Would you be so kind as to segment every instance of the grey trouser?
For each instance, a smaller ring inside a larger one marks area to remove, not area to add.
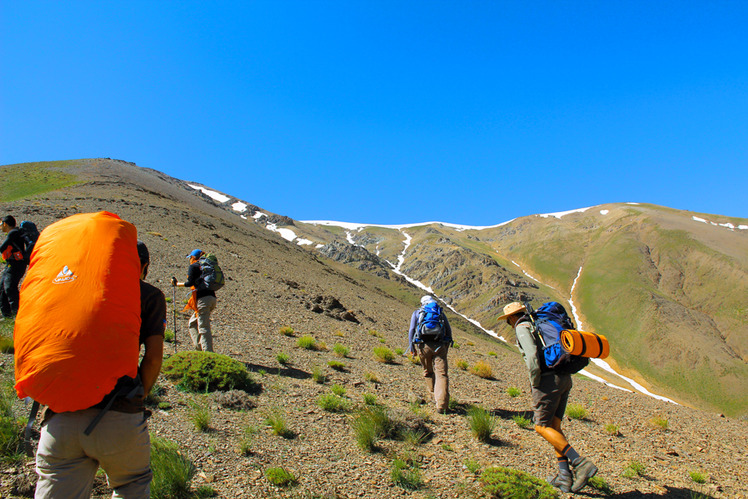
[[[217,299],[213,296],[203,296],[197,300],[197,311],[192,316],[189,321],[189,331],[194,346],[199,351],[213,352],[213,342],[212,338],[210,317],[212,312],[216,307]]]
[[[450,345],[434,342],[428,343],[419,343],[415,344],[420,361],[423,368],[423,374],[426,379],[427,389],[433,396],[436,404],[436,408],[439,413],[448,410],[449,398],[449,384],[447,354]]]
[[[540,387],[532,387],[532,396],[534,412],[534,421],[535,425],[547,427],[551,427],[554,417],[563,419],[569,396],[570,391],[572,387],[572,375],[566,374],[544,373],[541,377]]]
[[[87,409],[79,411],[54,414],[42,428],[36,458],[36,467],[39,478],[36,488],[35,498],[54,499],[87,499],[91,497],[93,481],[99,467],[103,468],[107,475],[110,487],[114,489],[113,498],[149,499],[152,474],[150,467],[150,439],[146,421],[143,413],[123,413],[110,410],[103,417],[89,436],[84,435],[84,431],[93,418],[99,413],[100,409]]]

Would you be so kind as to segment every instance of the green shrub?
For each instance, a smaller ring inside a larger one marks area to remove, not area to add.
[[[236,389],[252,392],[258,391],[261,387],[249,374],[244,364],[227,356],[209,352],[188,351],[175,354],[164,361],[162,371],[165,377],[172,380],[178,380],[178,385],[185,390],[202,393],[208,391],[220,390],[225,391]]]
[[[284,366],[288,364],[289,362],[289,358],[288,354],[282,352],[276,355],[276,359],[279,364]]]
[[[623,472],[623,476],[627,478],[633,478],[637,476],[643,476],[645,469],[645,465],[638,461],[634,460],[635,461],[630,461],[626,467]]]
[[[507,389],[507,393],[511,398],[515,398],[519,396],[521,393],[520,389],[519,389],[515,387],[508,387]]]
[[[656,416],[651,419],[651,423],[655,426],[662,429],[663,430],[667,430],[669,426],[669,424],[668,419],[658,416]]]
[[[373,350],[374,354],[374,358],[378,361],[384,363],[392,363],[395,359],[393,352],[389,348],[385,347],[375,347]]]
[[[423,481],[420,470],[415,463],[406,461],[398,458],[393,461],[390,477],[392,482],[396,485],[408,490],[419,490],[423,485]]]
[[[603,493],[608,495],[613,493],[612,487],[608,484],[606,480],[598,475],[593,477],[588,480],[588,485],[597,490]]]
[[[334,354],[340,357],[344,358],[348,356],[349,352],[350,349],[338,343],[337,343],[333,346],[333,350]]]
[[[619,426],[611,423],[612,424],[607,424],[604,428],[606,433],[607,433],[612,436],[618,436],[619,434]]]
[[[327,393],[319,396],[317,402],[319,407],[328,412],[341,413],[349,411],[349,402],[341,397],[332,393]]]
[[[281,327],[279,331],[280,333],[281,334],[285,336],[290,337],[294,335],[294,330],[292,327],[288,326],[283,326],[285,327]]]
[[[461,370],[465,371],[467,370],[469,366],[468,362],[462,359],[456,359],[456,367]]]
[[[512,417],[512,420],[516,423],[518,427],[522,428],[526,428],[531,425],[531,420],[522,415],[516,415]]]
[[[188,403],[190,409],[189,413],[190,419],[198,431],[202,432],[206,432],[209,428],[212,417],[210,406],[204,402],[193,402]]]
[[[179,449],[177,444],[158,437],[151,436],[151,468],[154,475],[150,486],[151,490],[151,498],[158,499],[173,499],[190,498],[192,495],[190,491],[190,483],[196,472],[195,466]]]
[[[464,461],[464,465],[467,470],[474,474],[478,474],[479,471],[481,467],[480,463],[479,463],[475,460],[469,458]]]
[[[370,382],[374,383],[378,383],[380,382],[376,374],[371,372],[367,372],[364,376],[365,379]]]
[[[326,380],[326,376],[322,371],[320,367],[316,366],[313,368],[312,375],[312,380],[319,384],[324,384]]]
[[[274,434],[290,440],[295,437],[294,432],[288,428],[284,415],[278,410],[272,410],[266,417],[265,424],[270,427]]]
[[[578,420],[585,419],[588,413],[586,408],[580,404],[569,404],[566,409],[566,414],[569,418]]]
[[[548,483],[521,471],[511,469],[502,467],[489,467],[481,473],[480,481],[484,490],[493,498],[512,498],[553,499],[558,498],[558,491]]]
[[[703,473],[699,471],[691,471],[690,470],[689,475],[692,481],[699,484],[704,484],[706,481],[706,475]]]
[[[166,329],[164,333],[164,341],[169,343],[173,343],[175,339],[175,335],[173,331]]]
[[[470,427],[473,434],[479,441],[486,442],[490,439],[491,434],[496,426],[496,419],[486,410],[478,406],[474,406],[467,410]]]
[[[297,342],[297,346],[304,349],[309,350],[317,350],[317,342],[311,335],[306,335],[299,338]]]
[[[340,397],[343,397],[346,393],[346,388],[343,386],[339,384],[335,384],[331,386],[331,389],[332,393]]]
[[[362,395],[363,402],[367,405],[376,405],[376,396],[373,394],[367,392]]]
[[[405,350],[401,348],[396,348],[395,350],[395,354],[398,356],[403,356],[405,352]]]
[[[0,336],[0,352],[8,354],[14,353],[14,343],[12,338],[4,335]]]
[[[274,485],[283,487],[292,485],[296,484],[298,480],[293,473],[282,467],[272,467],[267,469],[266,470],[265,475],[268,481]]]
[[[331,360],[332,361],[328,361],[327,365],[331,368],[337,371],[341,371],[341,372],[345,370],[345,365],[343,362],[339,361]]]

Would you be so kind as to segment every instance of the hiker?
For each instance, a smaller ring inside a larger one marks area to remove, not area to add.
[[[0,307],[3,319],[11,319],[16,316],[19,306],[19,284],[26,270],[27,264],[24,258],[25,246],[25,241],[20,230],[16,226],[16,220],[12,215],[6,215],[0,222],[0,227],[7,236],[0,246],[0,252],[6,264],[0,279]]]
[[[552,369],[542,370],[535,339],[533,322],[526,306],[518,302],[513,302],[503,307],[503,314],[497,320],[506,319],[507,324],[514,328],[519,348],[528,369],[532,390],[535,430],[554,447],[559,469],[557,475],[548,480],[550,484],[564,492],[578,492],[597,471],[597,467],[588,459],[580,456],[567,440],[561,429],[561,425],[572,384],[571,375],[557,372]]]
[[[409,341],[409,350],[412,355],[418,357],[423,368],[423,375],[426,379],[426,383],[429,394],[433,396],[438,413],[447,413],[449,401],[449,384],[447,355],[449,347],[452,342],[452,334],[450,325],[443,311],[432,296],[426,295],[421,298],[421,307],[413,312],[411,319],[408,337]]]
[[[217,300],[215,292],[209,288],[205,282],[200,262],[204,253],[199,249],[195,249],[186,257],[189,258],[188,276],[186,282],[177,282],[176,278],[172,276],[172,285],[180,287],[192,287],[193,291],[187,307],[195,310],[188,323],[191,339],[197,351],[213,352],[213,343],[211,329],[211,314],[216,306]]]
[[[99,403],[87,409],[76,411],[55,413],[46,406],[42,412],[42,428],[36,456],[38,478],[35,498],[90,498],[95,473],[100,466],[106,472],[109,484],[114,490],[113,497],[150,498],[150,483],[152,479],[150,464],[150,440],[144,401],[156,381],[161,368],[166,317],[166,303],[164,295],[159,289],[145,282],[150,260],[146,245],[138,240],[137,247],[140,264],[140,314],[141,322],[139,343],[145,347],[143,357],[138,368],[139,379],[143,386],[138,387],[138,378],[122,377],[114,389]],[[115,400],[87,436],[85,431],[111,399]],[[129,397],[116,395],[128,391]]]

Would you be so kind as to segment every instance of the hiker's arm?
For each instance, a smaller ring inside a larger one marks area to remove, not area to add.
[[[145,339],[145,350],[143,358],[141,362],[139,370],[145,392],[145,396],[149,394],[159,375],[162,363],[163,353],[163,346],[164,338],[160,335],[154,335]]]
[[[539,386],[541,377],[541,371],[537,356],[537,351],[529,324],[525,323],[517,324],[515,331],[518,343],[521,352],[529,373],[529,378],[532,386],[535,387]]]
[[[417,312],[414,312],[412,315],[408,334],[409,350],[411,353],[415,355],[415,350],[413,341],[416,327],[417,319]]]

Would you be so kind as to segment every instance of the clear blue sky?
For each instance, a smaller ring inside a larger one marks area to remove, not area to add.
[[[321,219],[390,224],[435,220],[485,226],[525,215],[566,210],[610,202],[645,202],[708,213],[748,218],[748,3],[741,1],[357,1],[72,1],[5,1],[0,4],[0,164],[97,157],[124,159],[183,179],[198,181],[268,210],[298,219]],[[532,188],[541,181],[559,195]]]

